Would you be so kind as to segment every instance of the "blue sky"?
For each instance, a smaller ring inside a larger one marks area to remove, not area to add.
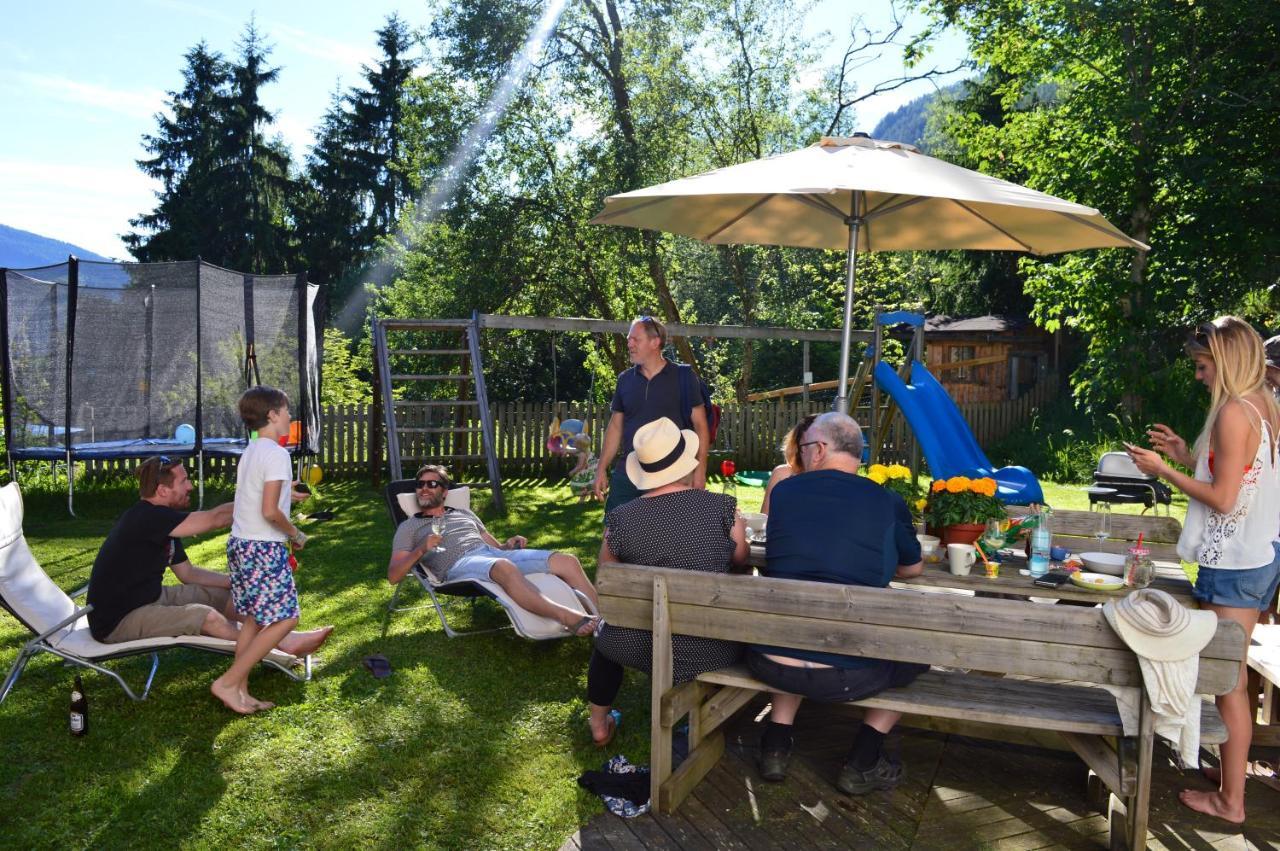
[[[426,3],[388,0],[274,0],[221,0],[217,4],[175,0],[58,0],[54,2],[10,4],[0,34],[0,99],[3,131],[0,135],[0,223],[71,242],[107,256],[128,257],[118,235],[128,231],[128,219],[153,207],[155,186],[134,164],[143,153],[140,137],[155,130],[154,114],[161,109],[166,91],[180,87],[184,53],[202,38],[214,49],[233,56],[237,39],[251,15],[274,48],[270,61],[282,68],[279,82],[263,90],[264,102],[276,115],[276,128],[293,147],[296,161],[304,155],[335,86],[347,87],[359,81],[361,64],[377,58],[374,31],[396,10],[414,28],[428,22]],[[823,63],[837,63],[851,17],[860,13],[873,30],[888,25],[888,0],[858,3],[847,0],[818,0],[806,23],[811,33],[833,32]],[[875,98],[860,107],[858,125],[869,131],[885,113],[932,89],[930,83],[918,83]],[[863,87],[903,74],[900,50],[891,49],[857,73]],[[946,37],[931,58],[939,67],[952,67],[965,53],[958,37]],[[920,25],[922,19],[907,17],[909,31]]]

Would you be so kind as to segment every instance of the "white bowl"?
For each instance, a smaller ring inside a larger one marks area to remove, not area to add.
[[[1087,570],[1097,573],[1115,576],[1123,576],[1123,570],[1125,562],[1125,557],[1119,554],[1100,552],[1084,552],[1079,554]]]

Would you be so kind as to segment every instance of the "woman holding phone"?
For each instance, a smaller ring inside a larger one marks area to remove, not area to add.
[[[1126,443],[1129,454],[1142,472],[1165,479],[1189,496],[1189,508],[1177,551],[1184,560],[1200,564],[1194,594],[1203,607],[1223,618],[1237,621],[1250,636],[1261,612],[1275,598],[1280,577],[1280,476],[1277,472],[1276,436],[1280,426],[1280,406],[1267,387],[1262,339],[1249,324],[1236,317],[1227,316],[1199,326],[1185,348],[1194,361],[1196,378],[1212,391],[1210,407],[1202,430],[1192,448],[1165,424],[1156,424],[1147,432],[1156,452]],[[1245,821],[1244,790],[1252,730],[1251,703],[1247,695],[1245,667],[1242,663],[1236,688],[1215,700],[1228,731],[1228,741],[1221,746],[1220,772],[1204,771],[1206,776],[1220,783],[1217,791],[1185,790],[1178,797],[1189,808],[1236,823]],[[1161,454],[1195,471],[1193,477],[1171,467]]]

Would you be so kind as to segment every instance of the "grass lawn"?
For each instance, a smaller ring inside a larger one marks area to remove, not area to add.
[[[379,493],[360,483],[323,483],[310,510],[329,508],[338,516],[330,522],[303,525],[315,538],[301,555],[300,582],[304,628],[332,622],[338,628],[319,656],[314,681],[301,685],[266,669],[254,675],[254,693],[280,707],[252,717],[233,716],[208,694],[208,686],[227,664],[226,658],[182,650],[163,655],[151,698],[134,704],[110,680],[88,671],[84,681],[91,706],[89,736],[74,740],[66,731],[72,672],[47,654],[34,661],[0,709],[0,784],[4,798],[0,843],[8,847],[235,846],[265,847],[370,845],[445,848],[554,848],[602,807],[573,781],[583,770],[598,768],[605,757],[591,745],[585,724],[585,671],[590,645],[584,638],[535,643],[504,633],[448,640],[430,610],[400,613],[382,639],[384,608],[392,593],[384,578],[392,530]],[[68,590],[85,584],[99,542],[135,493],[120,484],[90,486],[77,492],[78,519],[67,517],[64,494],[52,490],[26,493],[26,537],[53,581]],[[593,574],[601,527],[601,507],[570,500],[565,484],[508,481],[508,518],[490,517],[483,494],[476,502],[495,535],[526,534],[532,546],[573,552]],[[630,673],[619,699],[624,721],[614,748],[636,762],[648,762],[648,682]],[[187,549],[194,563],[224,569],[226,535],[203,537]],[[13,618],[0,614],[0,668],[7,669],[27,635]],[[457,603],[457,625],[506,623],[497,607]],[[1048,485],[1047,496],[1056,507],[1087,508],[1082,488]],[[390,679],[374,680],[361,666],[362,656],[384,652],[395,670]],[[149,660],[141,658],[109,663],[131,681],[141,684]],[[739,487],[740,505],[757,510],[763,490]],[[205,499],[209,505],[231,498],[229,488],[214,485]]]

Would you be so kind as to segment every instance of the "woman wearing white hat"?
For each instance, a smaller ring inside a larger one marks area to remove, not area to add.
[[[1249,324],[1232,315],[1199,325],[1185,349],[1195,362],[1195,377],[1211,390],[1211,406],[1200,435],[1192,448],[1166,425],[1156,423],[1148,433],[1157,452],[1127,444],[1129,453],[1142,473],[1162,477],[1188,495],[1190,505],[1177,549],[1183,560],[1200,564],[1193,595],[1221,619],[1236,620],[1250,636],[1262,610],[1275,598],[1280,577],[1280,542],[1276,541],[1280,507],[1280,468],[1277,463],[1277,434],[1280,430],[1280,406],[1266,386],[1264,348],[1261,338]],[[1235,690],[1215,699],[1228,732],[1228,741],[1222,745],[1218,777],[1218,791],[1184,790],[1179,799],[1191,809],[1237,823],[1245,821],[1244,789],[1253,722],[1244,664]],[[1160,452],[1194,470],[1194,477],[1174,469],[1161,457]]]
[[[699,440],[694,430],[682,430],[670,419],[664,417],[638,428],[633,440],[634,451],[626,458],[627,476],[643,495],[608,512],[599,562],[616,561],[658,567],[724,573],[734,564],[745,564],[748,552],[744,521],[736,517],[736,501],[731,497],[692,487],[698,461]],[[602,748],[612,740],[620,715],[611,708],[623,681],[624,666],[648,672],[652,656],[652,637],[650,631],[605,625],[598,632],[588,671],[589,720],[593,741]],[[733,642],[677,635],[672,638],[674,680],[677,684],[737,661],[741,647]]]

